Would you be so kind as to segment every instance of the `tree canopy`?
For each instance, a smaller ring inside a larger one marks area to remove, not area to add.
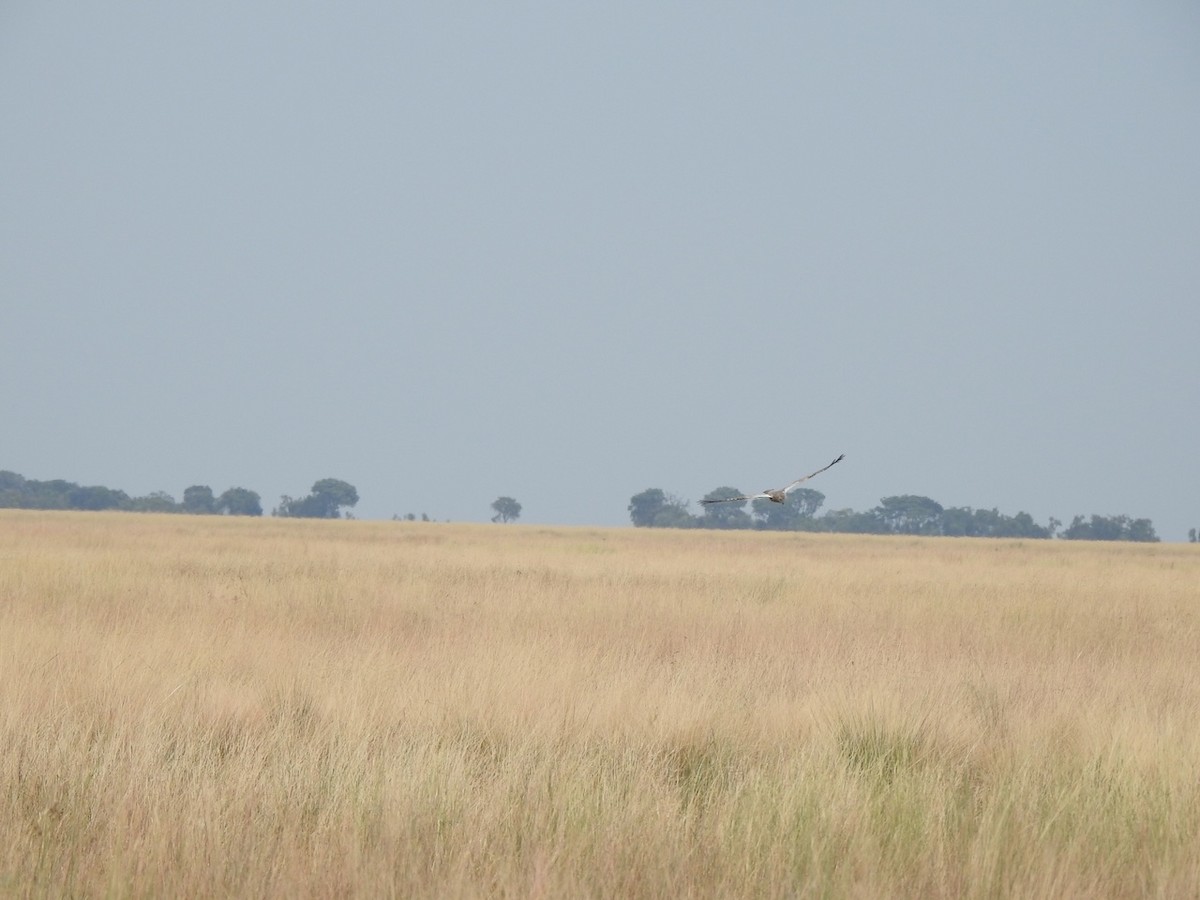
[[[491,518],[493,522],[507,523],[518,519],[521,513],[522,508],[521,504],[511,497],[503,496],[492,502],[491,507],[496,514]]]
[[[750,516],[745,510],[746,500],[704,504],[700,526],[706,528],[747,529],[754,526]],[[740,496],[744,493],[735,487],[720,486],[706,494],[703,500],[711,501],[734,496]]]
[[[232,515],[259,516],[263,515],[260,495],[252,490],[238,487],[234,487],[227,490],[218,497],[215,503],[215,510],[219,513]]]
[[[1124,515],[1106,517],[1092,514],[1086,522],[1082,516],[1077,515],[1061,535],[1066,539],[1081,540],[1155,542],[1159,539],[1149,519],[1133,519]]]
[[[192,485],[184,490],[182,505],[184,512],[196,514],[210,514],[216,512],[216,501],[212,489],[206,485]]]
[[[353,507],[359,500],[357,490],[347,482],[331,478],[325,478],[315,482],[308,496],[294,499],[285,495],[281,500],[279,507],[275,510],[275,514],[282,517],[321,518],[329,519],[343,517],[342,507]]]
[[[258,494],[243,488],[231,488],[214,500],[212,489],[203,485],[193,485],[185,490],[183,503],[177,503],[171,495],[162,491],[155,491],[145,496],[132,497],[123,491],[103,486],[85,486],[59,479],[44,481],[28,479],[12,471],[0,471],[0,508],[18,508],[56,510],[83,510],[94,511],[111,510],[172,513],[220,513],[257,516],[263,514]]]
[[[628,509],[633,524],[637,527],[694,527],[696,522],[687,509],[687,502],[656,488],[651,488],[631,497]]]
[[[650,488],[631,497],[628,509],[634,526],[656,527],[816,531],[854,533],[1022,538],[1044,539],[1058,536],[1068,539],[1155,541],[1159,540],[1149,519],[1092,516],[1088,521],[1079,516],[1059,535],[1060,522],[1052,517],[1046,527],[1035,522],[1030,514],[1023,511],[1011,516],[994,509],[974,509],[970,507],[944,507],[933,499],[919,495],[897,495],[884,498],[871,510],[835,509],[818,516],[826,496],[812,489],[797,489],[782,505],[763,499],[752,500],[750,515],[744,509],[745,501],[705,505],[698,516],[690,513],[687,502],[675,498],[658,488]],[[704,500],[741,495],[740,490],[727,486],[720,486],[706,494]]]

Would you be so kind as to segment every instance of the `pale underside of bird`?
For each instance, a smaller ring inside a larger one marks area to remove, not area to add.
[[[701,500],[701,504],[707,504],[758,499],[765,499],[778,503],[784,503],[788,494],[810,479],[832,467],[844,458],[844,452],[826,466],[792,482],[780,489],[767,489],[759,494]]]

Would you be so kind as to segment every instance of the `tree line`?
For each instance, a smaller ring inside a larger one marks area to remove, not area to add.
[[[177,502],[171,495],[160,491],[133,498],[122,490],[99,486],[85,486],[59,479],[44,481],[28,479],[12,471],[0,471],[0,508],[55,510],[124,511],[223,515],[260,516],[264,514],[260,494],[242,487],[232,487],[217,495],[208,485],[192,485],[184,490],[182,500]],[[317,481],[308,495],[297,499],[284,495],[272,514],[280,517],[333,518],[349,517],[348,509],[356,504],[359,498],[356,489],[345,481],[328,478]]]
[[[783,505],[764,499],[751,500],[749,512],[744,501],[707,505],[698,516],[689,511],[689,502],[655,487],[632,496],[627,510],[634,526],[644,527],[700,528],[977,537],[1095,540],[1159,541],[1150,519],[1132,519],[1127,516],[1075,516],[1068,526],[1052,517],[1047,525],[1039,525],[1026,511],[1007,516],[994,508],[946,507],[923,495],[901,495],[882,498],[878,506],[864,512],[847,509],[830,510],[818,515],[826,496],[813,489],[797,489]],[[737,489],[723,485],[705,495],[705,501],[742,494]]]
[[[871,510],[837,509],[818,515],[826,496],[813,488],[796,490],[783,505],[756,498],[746,510],[746,501],[707,505],[699,516],[690,511],[688,502],[654,487],[632,496],[627,509],[634,526],[919,535],[1158,542],[1159,538],[1150,519],[1125,516],[1076,515],[1067,526],[1053,517],[1043,527],[1024,511],[1010,517],[993,508],[945,507],[928,497],[913,495],[886,496]],[[10,471],[0,471],[0,507],[51,510],[111,510],[195,514],[262,516],[264,512],[259,493],[242,487],[232,487],[217,495],[207,484],[186,487],[180,501],[161,491],[134,498],[123,491],[102,486],[85,486],[59,479],[38,482]],[[360,497],[351,483],[327,477],[314,483],[308,495],[296,498],[284,495],[271,515],[302,518],[349,518]],[[521,505],[510,497],[500,497],[492,504],[494,522],[513,522],[521,515]],[[717,499],[742,493],[728,486],[713,489],[704,499]],[[1187,540],[1200,542],[1198,529],[1190,529]],[[432,521],[423,513],[420,520]]]
[[[0,471],[0,508],[16,508],[50,510],[123,511],[219,515],[261,516],[265,513],[258,492],[234,486],[217,496],[208,485],[192,485],[184,490],[181,501],[176,501],[170,494],[160,491],[139,497],[131,497],[124,491],[101,486],[84,486],[61,479],[42,481],[25,478],[16,472]],[[309,494],[302,497],[282,496],[279,505],[271,511],[273,516],[303,518],[353,518],[349,510],[359,502],[359,494],[354,486],[340,479],[326,478],[314,483]],[[514,498],[503,496],[492,503],[493,522],[510,522],[519,519],[522,507]],[[394,521],[418,521],[416,514],[409,513],[405,516],[393,515]],[[435,522],[423,512],[419,521]]]

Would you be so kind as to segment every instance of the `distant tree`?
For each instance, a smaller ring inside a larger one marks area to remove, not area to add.
[[[331,478],[326,478],[315,482],[312,488],[312,494],[325,498],[335,508],[332,517],[336,517],[341,507],[354,507],[360,499],[355,487],[344,481]]]
[[[27,508],[40,509],[70,509],[72,505],[69,498],[72,492],[80,489],[79,485],[65,480],[57,479],[47,481],[27,480],[23,490],[23,506]]]
[[[651,488],[631,497],[628,509],[632,523],[637,527],[649,527],[654,525],[657,514],[662,511],[667,504],[666,494],[661,489]]]
[[[215,506],[215,511],[227,515],[258,516],[263,514],[260,495],[253,491],[247,489],[234,487],[227,490],[216,499]]]
[[[878,517],[892,533],[919,535],[940,533],[940,519],[944,508],[935,501],[927,497],[916,495],[902,495],[883,498],[875,511]]]
[[[319,499],[310,494],[304,497],[294,498],[288,495],[282,495],[278,506],[272,510],[272,515],[282,517],[311,518],[327,518],[328,507]]]
[[[826,499],[824,494],[817,490],[805,488],[799,488],[790,493],[784,506],[794,507],[801,518],[814,518]]]
[[[1095,540],[1117,541],[1121,539],[1124,529],[1123,524],[1118,517],[1092,516],[1088,526],[1091,538]]]
[[[211,488],[205,485],[195,485],[187,487],[183,493],[182,510],[187,513],[196,514],[211,514],[216,512],[216,499]]]
[[[653,527],[668,528],[695,528],[698,524],[697,518],[688,512],[686,502],[675,498],[668,497],[668,501],[654,516],[652,523]]]
[[[1191,528],[1188,532],[1188,541],[1192,543],[1198,542],[1198,533],[1196,528]]]
[[[1159,538],[1156,533],[1151,521],[1146,518],[1132,520],[1129,524],[1125,539],[1137,542],[1159,542]]]
[[[180,508],[171,495],[160,490],[143,497],[136,497],[129,501],[127,508],[132,511],[145,512],[174,513],[178,512]]]
[[[1046,526],[1040,526],[1033,519],[1031,515],[1023,511],[1019,511],[1011,520],[1015,528],[1015,533],[1006,536],[1021,537],[1027,537],[1041,539],[1048,539],[1052,537],[1054,532],[1054,519],[1050,519],[1050,524]]]
[[[496,512],[491,521],[506,523],[516,520],[520,515],[522,507],[514,498],[503,496],[498,498],[491,504],[491,508]]]
[[[70,508],[74,509],[95,511],[124,508],[129,504],[130,499],[124,491],[116,490],[101,486],[90,486],[88,487],[76,487],[68,492],[67,499]]]
[[[631,497],[628,509],[632,523],[637,527],[659,527],[688,528],[697,526],[698,520],[689,513],[687,501],[656,488],[651,488]]]
[[[1028,513],[1021,512],[1014,516],[1006,516],[995,509],[985,510],[963,507],[944,509],[940,518],[941,534],[948,536],[1008,537],[1050,538],[1051,534],[1050,530],[1036,524]]]
[[[817,520],[821,530],[840,533],[879,534],[887,533],[890,529],[886,523],[880,518],[875,510],[859,512],[849,508],[830,510]]]
[[[949,536],[963,536],[967,537],[980,536],[979,524],[976,518],[976,511],[968,507],[962,508],[948,508],[944,509],[941,519],[942,534]]]
[[[26,481],[24,477],[14,472],[5,470],[0,472],[0,508],[20,508],[24,506],[24,500]]]
[[[778,504],[766,499],[759,498],[751,501],[751,514],[755,527],[763,530],[784,531],[802,530],[804,526],[804,518],[800,514],[798,509],[790,503]]]
[[[654,514],[654,521],[649,524],[655,528],[695,528],[697,523],[696,517],[682,507],[668,504]]]
[[[698,523],[701,527],[721,529],[746,529],[752,527],[753,521],[745,510],[746,500],[710,504],[703,506],[703,514]],[[727,486],[720,486],[705,495],[704,500],[713,500],[742,495],[743,491]]]
[[[1063,539],[1074,540],[1125,541],[1157,542],[1159,539],[1149,518],[1133,520],[1124,515],[1107,517],[1092,514],[1086,522],[1082,515],[1076,515],[1069,526],[1062,533]]]
[[[768,530],[817,530],[815,514],[824,502],[825,495],[815,490],[801,488],[788,495],[786,502],[782,504],[775,503],[767,499],[758,499],[751,501],[754,520],[758,527]]]
[[[1085,540],[1092,539],[1092,528],[1082,515],[1076,515],[1071,522],[1062,532],[1062,538],[1069,540]]]
[[[309,496],[294,499],[286,495],[281,498],[280,506],[274,511],[275,515],[286,517],[319,518],[340,518],[343,514],[341,508],[354,506],[360,500],[356,489],[347,482],[336,479],[328,478],[315,482]]]

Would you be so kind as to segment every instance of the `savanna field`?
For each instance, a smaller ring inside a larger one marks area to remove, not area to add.
[[[95,897],[776,898],[1200,897],[1200,548],[1193,546],[787,534],[33,512],[0,510],[0,897]]]

